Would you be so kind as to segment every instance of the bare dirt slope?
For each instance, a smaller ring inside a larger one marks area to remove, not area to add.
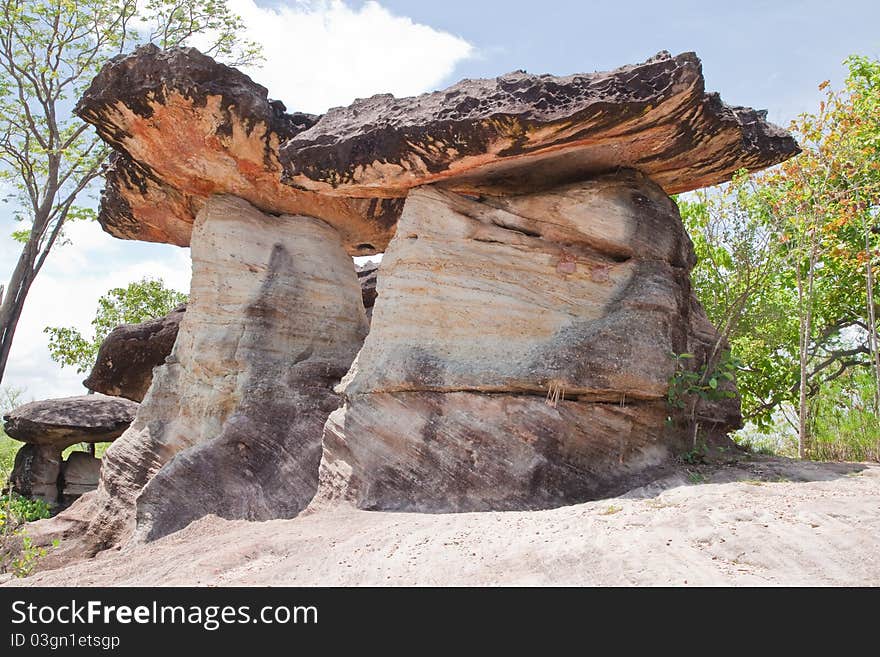
[[[164,539],[7,583],[17,585],[685,585],[880,585],[880,465],[807,463],[756,457],[725,465],[684,467],[665,479],[620,497],[546,511],[526,512],[447,514],[384,513],[349,510],[319,511],[293,520],[252,523],[207,517]]]

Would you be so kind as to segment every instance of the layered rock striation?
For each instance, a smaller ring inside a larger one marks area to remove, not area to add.
[[[535,508],[569,503],[612,492],[684,449],[689,435],[673,422],[665,398],[677,363],[672,354],[694,353],[698,367],[708,360],[719,336],[712,328],[706,336],[691,327],[700,326],[688,275],[695,258],[674,202],[646,175],[629,171],[543,192],[503,198],[474,199],[430,186],[411,191],[394,239],[384,257],[370,334],[343,386],[347,404],[330,416],[324,436],[321,498],[351,500],[360,508],[447,511]],[[739,407],[726,400],[700,407],[704,437],[721,436],[740,425]]]
[[[310,217],[267,216],[242,199],[217,195],[208,200],[196,219],[192,249],[193,277],[189,303],[172,352],[165,364],[154,370],[153,381],[133,425],[105,454],[99,491],[100,521],[94,529],[101,537],[127,537],[137,528],[144,539],[178,530],[192,520],[208,513],[255,520],[296,515],[309,502],[316,488],[322,426],[339,401],[332,388],[346,372],[368,330],[354,267],[334,228]]]

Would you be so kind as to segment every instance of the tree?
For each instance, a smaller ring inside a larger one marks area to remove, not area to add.
[[[769,208],[761,186],[744,171],[740,171],[729,184],[712,190],[698,192],[678,201],[684,223],[693,240],[697,263],[692,273],[694,289],[709,318],[719,330],[719,342],[726,340],[740,366],[737,372],[737,384],[741,395],[744,418],[760,427],[769,427],[780,404],[791,399],[788,382],[795,373],[791,366],[791,352],[784,346],[792,344],[797,331],[792,297],[784,279],[786,272],[785,253],[780,244],[780,224]]]
[[[64,366],[75,367],[78,373],[88,372],[95,363],[99,347],[110,332],[119,325],[137,323],[166,315],[179,305],[187,301],[187,295],[165,287],[161,279],[145,278],[138,282],[134,282],[123,288],[113,288],[100,298],[95,316],[91,323],[95,331],[91,338],[86,338],[75,327],[46,327],[43,331],[50,336],[49,349],[52,359]]]
[[[823,383],[831,382],[852,368],[872,365],[875,382],[874,406],[880,404],[880,357],[877,346],[877,328],[874,298],[875,237],[873,231],[880,199],[880,62],[854,56],[847,61],[849,73],[844,91],[835,92],[826,81],[819,87],[827,93],[816,113],[803,114],[792,124],[804,153],[784,164],[764,181],[774,198],[773,211],[785,221],[791,260],[796,278],[800,325],[798,427],[800,457],[805,457],[810,441],[810,397],[815,397]]]
[[[229,10],[224,0],[148,0],[140,10],[136,0],[0,0],[0,181],[12,191],[5,200],[16,203],[15,218],[26,226],[12,235],[22,243],[22,251],[0,302],[0,377],[2,381],[16,328],[29,290],[54,245],[60,241],[66,221],[94,218],[94,211],[75,202],[100,174],[109,151],[88,125],[72,114],[72,105],[108,58],[151,40],[164,48],[187,44],[195,37],[207,42],[206,52],[236,64],[253,62],[260,56],[254,43],[240,41],[241,19]]]
[[[875,287],[880,246],[880,62],[854,56],[847,61],[849,72],[845,88],[835,92],[826,81],[819,87],[826,92],[817,112],[800,115],[791,125],[804,153],[767,172],[747,177],[741,174],[729,186],[680,201],[683,217],[693,237],[699,261],[693,273],[694,287],[710,318],[730,340],[735,357],[744,364],[737,374],[745,418],[768,428],[781,411],[797,433],[800,457],[845,452],[840,445],[828,449],[829,409],[862,408],[865,378],[855,372],[867,369],[872,382],[871,409],[875,416],[880,405],[880,358]],[[852,421],[864,427],[864,413]],[[850,453],[866,454],[862,446]]]

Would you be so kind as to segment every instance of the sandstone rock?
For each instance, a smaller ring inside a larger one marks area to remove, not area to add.
[[[96,458],[85,452],[75,451],[70,453],[62,465],[60,487],[64,503],[69,504],[82,495],[96,489],[99,481],[101,466],[101,459]]]
[[[108,395],[124,397],[138,402],[142,401],[152,381],[153,369],[162,364],[171,352],[178,332],[180,322],[186,310],[186,304],[182,304],[166,316],[137,324],[119,326],[110,333],[101,345],[95,363],[88,377],[83,383],[88,389]],[[368,262],[364,265],[356,267],[357,275],[368,320],[376,297],[377,263]]]
[[[133,420],[139,404],[128,400],[95,394],[32,402],[18,407],[4,416],[5,430],[9,436],[23,442],[51,446],[60,452],[68,446],[82,442],[94,443],[112,441],[123,433]]]
[[[535,509],[553,507],[620,492],[651,478],[652,470],[668,462],[670,449],[682,449],[683,441],[665,428],[666,406],[662,401],[638,401],[627,403],[586,403],[562,400],[553,408],[540,396],[459,392],[398,392],[354,396],[344,407],[331,414],[325,429],[320,491],[316,506],[348,501],[363,509],[438,512]]]
[[[564,184],[623,167],[638,168],[671,194],[726,181],[740,168],[759,169],[783,161],[800,151],[790,134],[765,121],[767,113],[723,104],[717,94],[705,94],[701,63],[693,52],[673,57],[664,51],[646,62],[608,72],[559,77],[515,72],[495,79],[463,81],[447,89],[400,100],[388,94],[358,100],[348,107],[333,109],[282,145],[281,158],[289,184],[333,195],[385,197],[403,195],[416,185],[441,182],[455,191],[471,193],[514,193]]]
[[[692,352],[697,369],[722,345],[690,289],[693,250],[669,194],[721,182],[741,168],[761,169],[798,153],[794,140],[752,109],[728,106],[704,90],[699,60],[692,54],[658,57],[608,73],[557,77],[515,73],[493,80],[465,81],[444,91],[406,99],[376,96],[318,117],[288,112],[248,77],[190,49],[143,48],[104,66],[76,109],[115,150],[99,215],[105,230],[119,237],[192,245],[193,275],[190,301],[170,357],[157,368],[133,426],[106,452],[98,490],[41,530],[45,536],[85,530],[85,551],[163,536],[206,514],[258,520],[289,517],[314,504],[342,501],[366,508],[450,511],[547,507],[587,499],[634,483],[692,441],[692,429],[712,439],[740,423],[738,398],[700,404],[691,417],[670,411],[665,399],[675,365],[672,353]],[[355,270],[350,256],[384,252],[381,274]],[[364,310],[373,305],[373,327],[354,364],[368,326]]]
[[[180,529],[192,520],[211,513],[230,518],[263,519],[294,516],[308,503],[316,487],[322,425],[339,401],[332,388],[348,368],[364,338],[367,329],[353,262],[343,249],[338,233],[326,223],[307,217],[268,217],[240,199],[225,196],[210,198],[197,218],[192,247],[193,275],[189,301],[171,357],[154,371],[153,383],[130,430],[106,452],[96,504],[99,511],[89,530],[95,548],[133,534],[136,520],[138,536],[149,540]]]
[[[349,394],[411,390],[465,390],[546,394],[551,382],[559,382],[568,394],[615,402],[621,396],[660,398],[665,395],[674,364],[667,354],[686,351],[686,331],[675,331],[676,324],[687,321],[689,288],[686,269],[694,262],[690,243],[671,200],[645,177],[635,174],[593,181],[545,193],[480,203],[450,192],[428,187],[412,191],[396,237],[382,261],[381,302],[374,310],[374,324],[347,389]]]
[[[372,318],[372,310],[377,297],[377,285],[379,264],[373,261],[369,261],[361,265],[356,267],[357,274],[362,293],[362,299],[368,320]]]
[[[182,304],[166,316],[137,324],[123,325],[116,328],[102,342],[94,365],[88,377],[83,383],[88,389],[108,395],[123,397],[138,402],[142,401],[151,383],[154,368],[164,363],[171,351],[177,336],[180,322],[186,310],[186,304]]]
[[[51,504],[57,503],[59,498],[58,481],[61,468],[61,450],[51,445],[29,443],[22,446],[16,454],[13,469],[9,480],[13,490],[23,496],[40,498]]]
[[[675,368],[674,353],[696,352],[695,367],[701,366],[718,336],[697,309],[687,276],[695,258],[675,205],[652,180],[637,172],[621,173],[540,193],[479,201],[429,186],[410,192],[396,235],[385,254],[370,334],[342,386],[347,404],[329,418],[325,432],[319,501],[347,498],[362,508],[438,511],[526,508],[582,501],[630,484],[686,447],[687,432],[665,420],[671,412],[664,400]],[[719,412],[704,409],[713,419],[702,427],[720,435],[740,425],[738,399]]]
[[[76,110],[117,152],[107,172],[98,220],[106,231],[118,237],[188,246],[196,214],[212,194],[234,194],[264,211],[277,214],[302,214],[318,217],[337,227],[348,250],[357,256],[376,252],[376,246],[387,243],[403,202],[397,199],[335,199],[283,185],[277,154],[279,144],[314,123],[315,117],[301,113],[287,114],[283,103],[268,100],[267,90],[239,71],[221,64],[191,48],[179,48],[163,51],[149,44],[129,55],[116,58],[104,67],[80,100]]]
[[[639,168],[671,193],[722,182],[740,168],[759,169],[787,159],[799,151],[790,135],[766,122],[763,112],[724,105],[716,94],[705,94],[700,62],[692,52],[673,57],[664,52],[644,63],[610,72],[557,77],[514,73],[491,80],[466,80],[446,90],[411,98],[375,96],[317,117],[300,113],[287,114],[282,103],[268,100],[267,90],[246,76],[191,49],[160,50],[149,45],[107,64],[78,103],[77,111],[118,152],[107,172],[99,219],[106,230],[117,237],[189,245],[194,216],[211,194],[233,194],[270,213],[302,214],[322,219],[336,228],[351,255],[365,255],[385,251],[409,188],[437,181],[457,192],[503,194],[557,186],[623,167]]]
[[[85,442],[92,443],[112,441],[122,434],[134,419],[138,407],[137,403],[124,399],[95,394],[33,402],[18,407],[4,416],[5,430],[10,437],[26,443],[16,455],[14,467],[10,480],[15,491],[23,495],[42,498],[51,504],[59,502],[59,476],[61,472],[62,451],[73,444]]]

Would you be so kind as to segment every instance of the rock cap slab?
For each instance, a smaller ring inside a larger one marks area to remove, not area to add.
[[[131,400],[96,394],[30,402],[18,407],[3,417],[6,434],[19,441],[38,445],[50,445],[60,450],[80,442],[94,443],[111,441],[121,435],[134,419],[139,405]]]

